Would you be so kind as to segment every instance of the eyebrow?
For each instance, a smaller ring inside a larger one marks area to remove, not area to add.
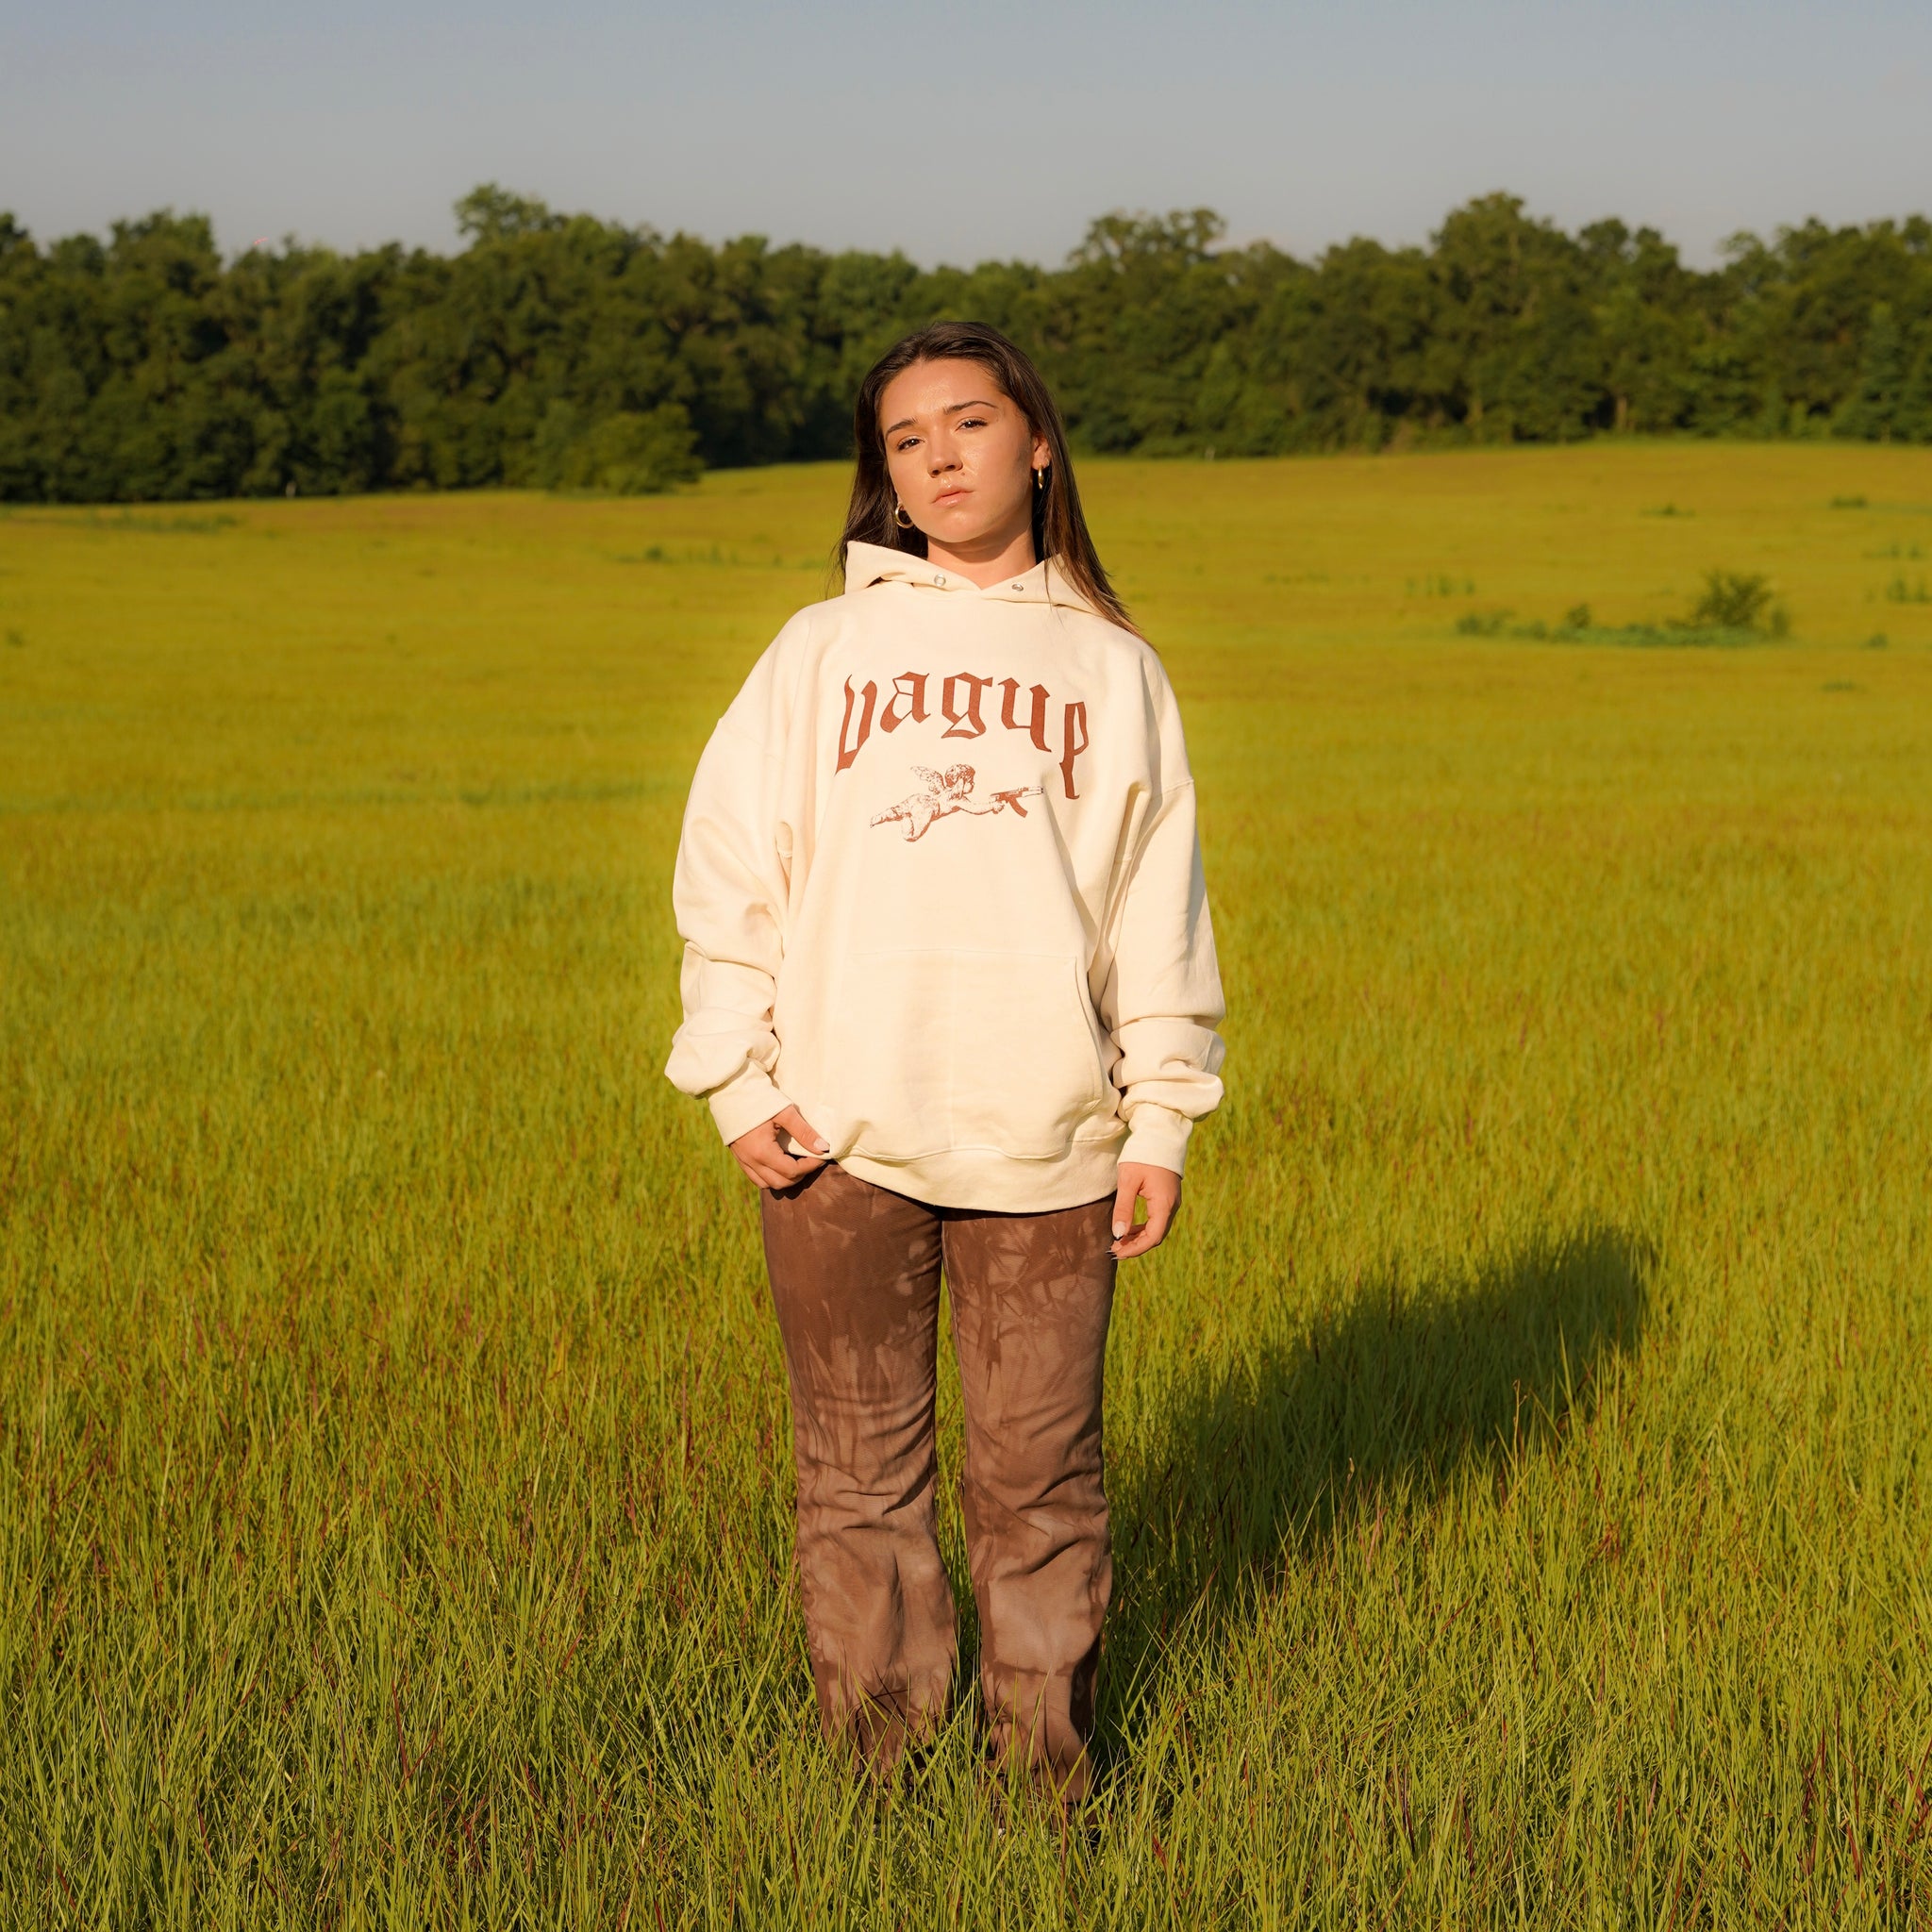
[[[972,408],[993,408],[997,405],[983,399],[974,399],[948,406],[941,413],[948,416]],[[915,419],[906,418],[891,425],[882,432],[883,436],[891,436],[899,430],[912,425]]]

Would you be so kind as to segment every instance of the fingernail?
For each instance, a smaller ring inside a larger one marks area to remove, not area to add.
[[[1112,1227],[1112,1235],[1117,1241],[1126,1235],[1127,1229],[1124,1224],[1116,1223]]]
[[[829,1142],[820,1138],[814,1141],[815,1150],[822,1155],[829,1153]]]

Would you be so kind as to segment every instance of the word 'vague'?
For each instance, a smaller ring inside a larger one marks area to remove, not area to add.
[[[939,684],[938,716],[946,723],[941,739],[978,739],[990,729],[984,712],[992,690],[1000,692],[999,725],[1008,731],[1025,733],[1036,750],[1052,756],[1047,724],[1055,704],[1045,686],[1022,687],[1019,680],[958,672],[939,679],[934,674],[907,672],[892,679],[882,708],[878,683],[869,679],[856,689],[847,676],[835,775],[852,766],[875,726],[888,735],[908,724],[925,724],[933,715],[928,704],[929,686]],[[1087,706],[1076,699],[1058,706],[1059,740],[1058,760],[1067,799],[1075,799],[1075,762],[1089,745]]]

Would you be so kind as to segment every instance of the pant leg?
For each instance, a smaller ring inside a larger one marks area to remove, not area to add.
[[[907,1743],[930,1734],[943,1716],[956,1657],[954,1603],[934,1530],[936,1349],[941,1243],[938,1211],[827,1166],[796,1188],[761,1194],[765,1252],[791,1390],[797,1489],[797,1557],[821,1724],[827,1738],[884,1768]]]
[[[1084,1794],[1091,1777],[1085,1747],[1091,1732],[1101,1627],[1111,1587],[1110,1548],[1102,1461],[1102,1392],[1105,1349],[1116,1268],[1110,1251],[1112,1202],[1111,1197],[1075,1208],[1039,1214],[945,1213],[944,1256],[964,1396],[967,1453],[962,1487],[972,1573],[982,1629],[981,1680],[994,1752],[1048,1776],[1073,1797]]]

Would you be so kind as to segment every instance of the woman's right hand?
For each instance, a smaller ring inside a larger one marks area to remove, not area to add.
[[[792,1186],[826,1164],[824,1157],[829,1155],[829,1144],[805,1119],[795,1105],[729,1142],[729,1150],[748,1176],[761,1189],[782,1189]],[[817,1152],[796,1157],[787,1152],[783,1141],[787,1134],[798,1143]]]

